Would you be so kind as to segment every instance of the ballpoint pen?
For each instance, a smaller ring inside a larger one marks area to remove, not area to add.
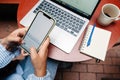
[[[87,46],[89,46],[91,42],[92,37],[96,24],[94,24],[91,32],[87,43]]]

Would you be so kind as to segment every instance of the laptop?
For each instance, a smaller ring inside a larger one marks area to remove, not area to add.
[[[97,6],[100,1],[101,0],[88,0],[90,1],[82,0],[39,0],[33,7],[24,17],[19,23],[26,27],[29,27],[35,16],[38,11],[41,10],[47,13],[55,19],[56,23],[56,24],[49,36],[50,36],[51,41],[50,42],[58,48],[67,53],[70,53],[78,40],[84,30],[87,26]]]

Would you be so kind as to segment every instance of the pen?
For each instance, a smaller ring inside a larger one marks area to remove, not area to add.
[[[94,24],[91,32],[87,43],[87,46],[89,46],[91,42],[92,37],[94,30],[94,29],[96,25]]]

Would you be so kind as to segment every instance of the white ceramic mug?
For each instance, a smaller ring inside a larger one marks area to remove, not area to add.
[[[103,5],[101,12],[97,20],[98,23],[103,26],[107,26],[114,21],[119,20],[120,20],[120,16],[119,18],[120,14],[120,10],[116,5],[112,4],[108,3],[110,4],[107,4]]]

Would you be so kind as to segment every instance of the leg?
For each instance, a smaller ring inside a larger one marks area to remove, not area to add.
[[[24,80],[21,75],[20,75],[16,73],[15,73],[11,75],[6,78],[5,80]]]
[[[57,70],[59,62],[55,60],[49,59],[47,61],[47,69],[50,73],[51,74],[51,78],[54,80]]]
[[[23,76],[25,80],[27,78],[29,74],[33,74],[34,73],[34,69],[32,65],[30,57],[27,57],[25,61],[24,59],[25,65],[23,68],[24,68],[24,71]],[[50,73],[51,74],[51,78],[55,79],[53,78],[55,77],[58,65],[59,62],[51,59],[48,59],[47,62],[47,69]]]

